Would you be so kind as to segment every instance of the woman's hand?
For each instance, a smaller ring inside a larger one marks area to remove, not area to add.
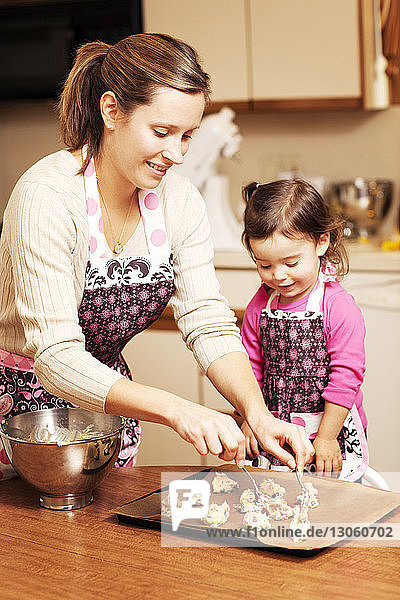
[[[245,437],[233,418],[229,415],[221,413],[207,408],[200,405],[188,402],[176,413],[175,418],[172,424],[173,429],[186,441],[192,444],[200,455],[204,455],[210,453],[228,462],[234,460],[239,467],[243,466],[245,458]]]
[[[245,437],[246,458],[251,460],[257,458],[259,455],[259,448],[257,440],[254,435],[251,429],[245,420],[241,427],[241,429]]]
[[[261,447],[274,455],[283,463],[293,469],[296,468],[302,473],[305,465],[312,461],[314,454],[314,450],[313,446],[307,437],[304,427],[286,422],[278,419],[266,412],[255,423],[251,422],[251,428]],[[296,458],[288,451],[290,447]]]
[[[316,460],[316,468],[317,474],[329,477],[338,477],[342,468],[343,461],[339,445],[337,439],[325,439],[317,435],[314,441],[314,445]]]

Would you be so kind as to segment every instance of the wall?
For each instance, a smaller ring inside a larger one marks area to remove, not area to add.
[[[220,171],[230,177],[231,200],[238,215],[241,208],[240,188],[243,184],[253,180],[265,182],[276,178],[279,172],[288,170],[294,167],[300,169],[305,176],[324,175],[330,181],[353,179],[357,176],[375,178],[388,178],[394,180],[396,191],[396,201],[398,202],[400,186],[400,105],[385,111],[368,112],[357,111],[343,112],[273,113],[237,114],[235,120],[244,136],[239,152],[234,160],[222,159],[220,163]]]
[[[243,135],[240,151],[234,160],[220,159],[220,170],[230,177],[231,200],[235,211],[239,216],[241,209],[240,190],[242,185],[251,180],[263,181],[274,179],[280,171],[296,167],[306,175],[325,175],[331,182],[357,176],[390,178],[395,181],[397,199],[400,187],[400,105],[385,111],[367,113],[360,111],[340,112],[270,113],[236,114],[236,121]],[[54,103],[26,103],[2,104],[0,118],[0,146],[2,153],[0,164],[0,217],[12,188],[18,178],[30,165],[43,156],[62,147],[59,137],[56,113]]]
[[[31,165],[44,156],[61,148],[62,146],[59,135],[58,121],[54,102],[42,102],[30,103],[29,102],[2,103],[0,107],[0,147],[1,151],[0,170],[0,221],[10,193],[17,180]]]

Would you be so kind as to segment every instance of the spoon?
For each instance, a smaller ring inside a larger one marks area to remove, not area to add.
[[[261,494],[261,493],[255,481],[255,480],[248,470],[243,466],[242,468],[243,470],[248,476],[251,480],[255,489],[257,496],[260,496]]]
[[[297,468],[294,470],[298,481],[303,491],[303,498],[301,504],[301,512],[303,512],[308,506],[310,497],[310,493],[307,487],[303,483],[298,471]]]
[[[294,469],[298,482],[302,488],[306,490],[307,489],[305,485],[303,484],[302,479],[301,480],[298,470],[296,469],[298,468]]]

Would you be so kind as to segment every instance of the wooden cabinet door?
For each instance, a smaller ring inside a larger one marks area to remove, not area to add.
[[[364,407],[368,421],[367,436],[370,458],[370,466],[381,472],[398,472],[400,463],[400,447],[396,440],[398,439],[398,425],[400,421],[400,372],[399,368],[400,360],[400,278],[396,272],[352,272],[343,280],[343,285],[355,299],[364,316],[366,327],[365,347],[366,351],[366,367],[365,378],[362,388],[364,396]]]
[[[249,97],[246,37],[245,0],[175,0],[143,0],[143,9],[144,31],[166,33],[179,38],[193,46],[198,52],[202,63],[211,78],[212,96],[212,102],[241,101],[247,101]]]
[[[171,331],[148,330],[133,338],[124,350],[124,356],[136,381],[145,385],[166,390],[193,402],[198,402],[198,368],[191,352],[187,350],[179,332],[175,330]],[[169,427],[159,424],[141,421],[142,437],[139,449],[137,465],[202,465],[202,459],[191,444],[187,443],[174,431]]]
[[[332,106],[338,105],[345,100],[351,106],[361,105],[361,94],[360,41],[358,0],[250,0],[252,74],[253,100],[258,101],[266,101],[266,109],[273,102],[280,102],[276,108],[289,108],[292,101],[323,100],[321,106],[327,107],[327,100],[332,101]]]

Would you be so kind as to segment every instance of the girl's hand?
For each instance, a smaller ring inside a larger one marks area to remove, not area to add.
[[[241,427],[241,429],[245,437],[246,455],[246,459],[255,459],[259,454],[259,448],[257,440],[254,435],[251,429],[245,420]]]
[[[316,468],[317,474],[329,477],[338,477],[342,468],[343,461],[339,445],[337,439],[324,439],[317,435],[314,441],[314,446],[316,458]]]
[[[175,430],[184,440],[192,444],[200,455],[205,455],[210,453],[228,462],[234,460],[239,467],[243,466],[245,458],[245,437],[233,418],[229,415],[207,408],[197,404],[187,402],[184,406],[181,406],[172,425]]]

